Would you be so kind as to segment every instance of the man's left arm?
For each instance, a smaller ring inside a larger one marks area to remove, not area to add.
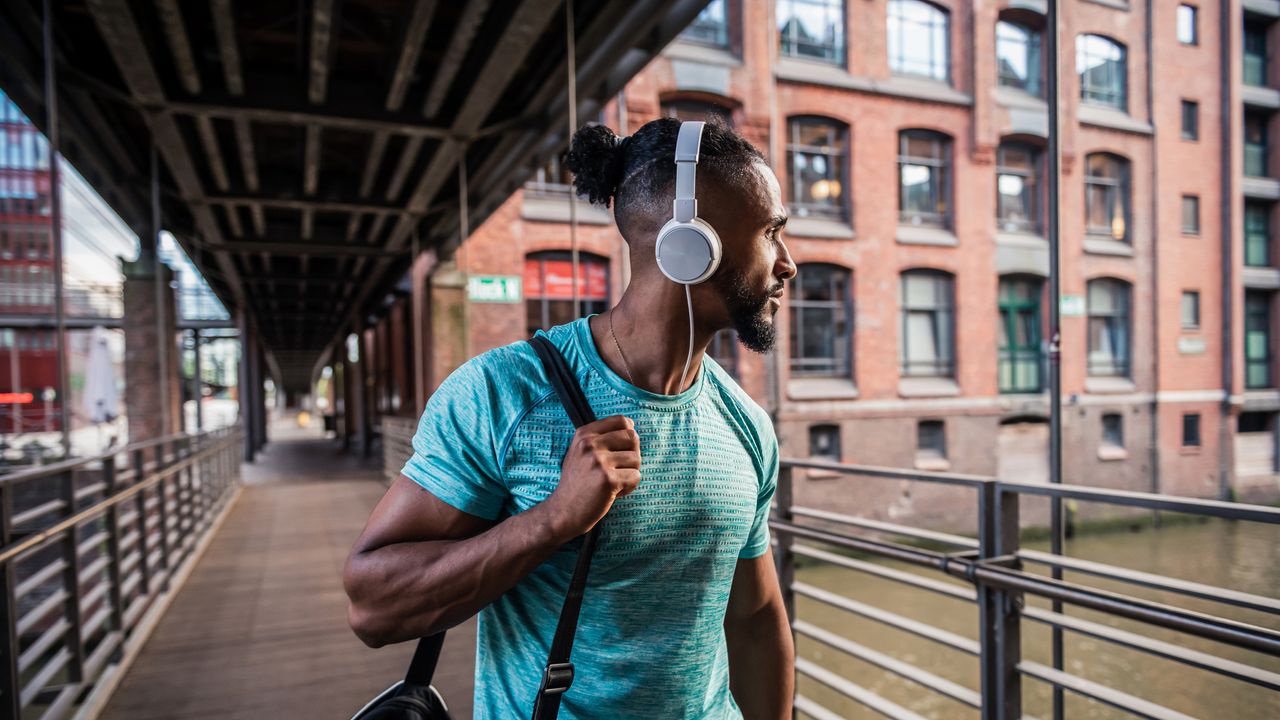
[[[770,549],[757,558],[738,559],[727,608],[724,625],[729,658],[730,686],[733,695],[746,720],[791,720],[794,694],[794,644]]]

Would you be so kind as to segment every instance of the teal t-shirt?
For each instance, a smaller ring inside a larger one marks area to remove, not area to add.
[[[768,514],[777,479],[778,447],[769,416],[709,357],[692,386],[680,395],[659,395],[634,387],[609,369],[598,354],[585,319],[553,328],[545,334],[563,352],[598,418],[621,414],[632,418],[641,441],[641,483],[635,492],[618,500],[604,520],[585,593],[573,653],[576,680],[563,698],[559,717],[566,720],[644,718],[716,720],[742,717],[730,691],[723,620],[738,559],[759,557],[769,549]],[[575,431],[531,346],[520,342],[479,355],[451,374],[430,398],[413,440],[414,452],[402,472],[448,505],[493,521],[523,512],[550,496],[559,480],[561,462]],[[475,720],[511,720],[530,716],[580,543],[575,540],[479,613],[475,689]]]

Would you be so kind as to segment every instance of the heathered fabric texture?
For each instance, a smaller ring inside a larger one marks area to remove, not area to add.
[[[574,684],[563,698],[560,719],[608,718],[718,719],[742,717],[730,693],[723,621],[737,560],[762,556],[770,546],[767,517],[777,478],[778,446],[769,417],[708,357],[692,388],[676,396],[657,395],[632,386],[608,368],[597,353],[585,318],[545,333],[563,353],[599,419],[620,414],[633,418],[641,441],[642,479],[637,491],[616,502],[604,521],[585,595],[572,657],[576,668]],[[522,341],[478,356],[450,375],[430,399],[413,440],[414,452],[402,473],[451,506],[486,519],[504,518],[522,512],[550,496],[559,480],[561,462],[575,431],[531,347]],[[511,720],[529,717],[576,558],[579,541],[573,541],[479,614],[475,694],[475,720]]]

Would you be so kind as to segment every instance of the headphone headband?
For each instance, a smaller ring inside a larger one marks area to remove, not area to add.
[[[697,203],[695,194],[696,176],[696,166],[699,158],[701,137],[705,125],[704,121],[685,121],[680,126],[675,154],[676,172],[676,194],[674,202],[674,217],[677,222],[687,223],[697,216]]]

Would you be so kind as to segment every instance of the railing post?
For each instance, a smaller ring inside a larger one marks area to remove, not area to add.
[[[149,534],[147,520],[146,493],[144,489],[134,495],[137,513],[139,538],[138,542],[140,577],[140,593],[145,595],[150,593]],[[133,483],[136,487],[145,481],[145,462],[143,450],[135,449],[133,453],[134,476]]]
[[[1017,666],[1020,661],[1021,638],[1020,631],[1021,593],[990,587],[976,581],[980,614],[980,670],[983,720],[1018,720],[1021,716],[1021,679]],[[997,481],[988,481],[979,488],[979,562],[1011,563],[1019,545],[1019,516],[1018,497],[1015,492],[1003,491]]]
[[[123,603],[121,563],[121,532],[119,520],[120,512],[120,504],[111,504],[106,513],[107,538],[109,559],[108,572],[108,580],[110,587],[111,614],[113,627],[123,635],[124,626],[123,619]],[[103,459],[103,478],[106,488],[105,495],[107,499],[113,498],[117,491],[117,477],[114,454]]]
[[[84,643],[82,634],[83,622],[79,574],[81,568],[79,553],[80,527],[74,523],[65,533],[63,543],[66,565],[63,574],[64,587],[68,595],[66,606],[69,626],[67,639],[72,655],[68,665],[68,680],[73,683],[82,682],[84,678]],[[69,469],[62,474],[62,488],[66,514],[65,518],[76,514],[75,479],[75,471]]]
[[[794,556],[792,551],[793,539],[789,532],[777,533],[777,555],[775,559],[780,587],[789,622],[794,623],[795,619],[794,594],[793,586],[795,577]],[[775,516],[778,520],[789,523],[793,521],[793,484],[794,470],[791,466],[783,465],[779,469],[775,499],[776,503]]]
[[[167,477],[161,475],[157,482],[158,506],[160,565],[164,570],[164,574],[157,592],[163,592],[168,590],[172,571],[172,563],[170,558],[167,488]],[[158,462],[157,472],[161,472],[164,468]],[[157,445],[157,456],[159,459],[160,449]]]
[[[3,594],[0,598],[0,631],[3,635],[3,648],[6,653],[5,672],[0,681],[0,709],[5,720],[17,720],[21,717],[20,690],[18,667],[20,645],[16,630],[17,610],[15,562],[4,562],[0,579],[3,583]],[[2,484],[0,488],[0,548],[7,547],[12,543],[12,484]]]

